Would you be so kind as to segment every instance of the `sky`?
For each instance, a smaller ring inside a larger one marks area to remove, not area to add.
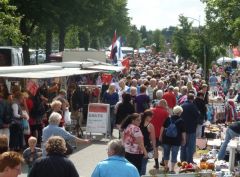
[[[145,25],[148,31],[149,30],[162,29],[171,26],[175,26],[179,25],[178,18],[179,15],[182,14],[187,17],[188,17],[194,18],[198,20],[200,19],[200,24],[203,25],[205,17],[204,12],[204,4],[199,0],[128,0],[128,4],[127,7],[129,10],[129,17],[131,17],[131,23],[139,28],[140,26]],[[199,22],[195,20],[192,20],[189,18],[189,21],[193,21],[193,26],[198,26]]]

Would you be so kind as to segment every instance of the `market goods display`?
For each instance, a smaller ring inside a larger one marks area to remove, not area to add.
[[[198,167],[195,165],[191,163],[185,162],[186,161],[182,162],[178,162],[177,164],[179,168],[180,167],[179,173],[195,172],[198,170]]]

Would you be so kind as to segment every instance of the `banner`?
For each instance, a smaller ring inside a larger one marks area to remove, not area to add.
[[[88,112],[87,121],[86,132],[91,133],[105,133],[107,134],[110,130],[110,108],[109,104],[94,103],[90,103],[88,107]]]
[[[36,82],[32,80],[28,80],[27,84],[26,85],[26,89],[34,96],[35,96],[37,91],[39,87],[37,83]]]

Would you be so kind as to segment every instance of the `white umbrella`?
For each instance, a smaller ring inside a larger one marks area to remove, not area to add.
[[[233,61],[233,59],[228,57],[219,57],[221,58],[217,59],[217,63],[221,65],[222,64],[224,63]]]

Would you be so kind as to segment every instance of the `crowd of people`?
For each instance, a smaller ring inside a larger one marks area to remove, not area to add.
[[[164,166],[165,171],[169,173],[176,173],[175,168],[178,153],[180,152],[180,160],[190,163],[194,163],[194,154],[196,150],[196,139],[204,136],[204,122],[210,120],[207,107],[209,98],[214,96],[219,97],[227,103],[233,101],[240,102],[240,86],[238,74],[228,64],[225,68],[214,64],[209,73],[209,80],[204,80],[202,68],[188,60],[179,64],[163,59],[158,56],[144,55],[131,60],[131,66],[128,72],[113,78],[111,82],[102,84],[100,101],[110,105],[110,114],[111,130],[109,136],[121,140],[111,140],[108,145],[108,158],[98,164],[93,172],[91,177],[114,176],[113,172],[119,169],[120,176],[134,176],[145,175],[148,159],[154,158],[155,163],[154,168],[158,169],[160,165]],[[21,152],[24,148],[23,156],[29,168],[29,177],[56,176],[79,176],[72,162],[63,156],[72,152],[69,141],[74,141],[80,143],[89,143],[89,140],[81,139],[65,129],[65,112],[69,111],[73,113],[82,112],[83,106],[81,100],[82,94],[76,84],[70,84],[68,92],[55,85],[48,87],[44,84],[34,96],[29,92],[22,92],[18,86],[13,87],[10,95],[3,81],[0,85],[0,134],[5,134],[1,139],[6,139],[7,143],[4,150],[0,139],[2,154],[0,158],[0,164],[6,164],[0,170],[0,175],[7,173],[9,168],[20,170],[22,158],[13,151]],[[224,122],[237,120],[236,108],[230,104],[233,113],[225,115]],[[119,129],[119,137],[114,137],[113,129]],[[55,171],[49,168],[48,164],[56,164]],[[161,159],[159,161],[159,150],[160,146],[162,151]],[[14,163],[7,164],[10,155]],[[66,164],[66,168],[60,167]],[[6,153],[8,149],[12,151]]]

